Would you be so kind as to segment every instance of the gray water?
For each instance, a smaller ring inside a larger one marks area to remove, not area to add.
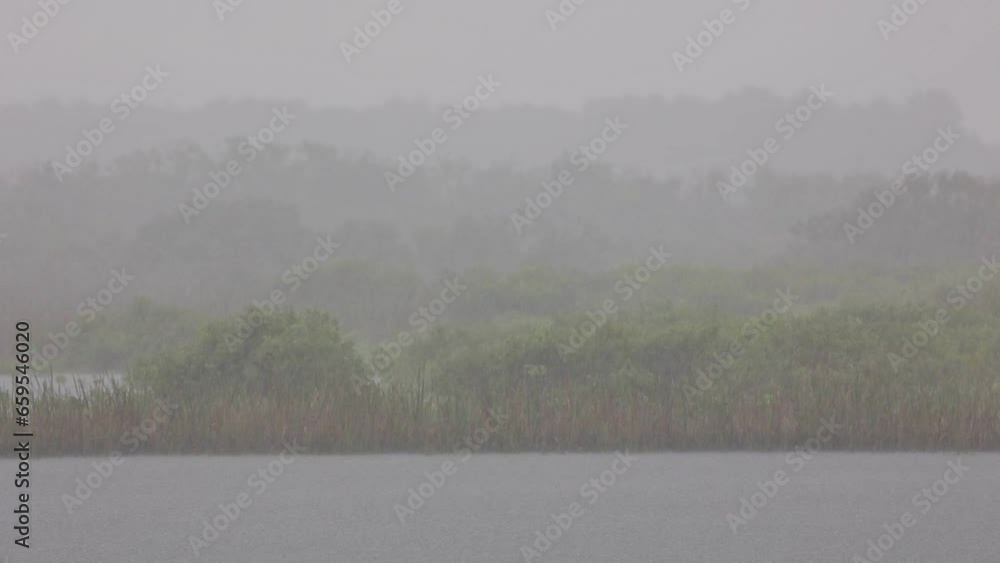
[[[1000,546],[1000,454],[962,455],[960,463],[971,468],[961,477],[946,471],[960,456],[941,454],[850,454],[819,452],[808,461],[798,455],[733,453],[641,454],[628,467],[611,453],[576,455],[463,455],[287,456],[284,464],[275,456],[223,457],[129,457],[103,479],[88,497],[69,514],[63,502],[104,459],[34,459],[31,469],[32,528],[30,551],[12,546],[13,459],[0,460],[0,554],[12,562],[132,563],[193,561],[235,563],[388,562],[485,563],[525,561],[521,545],[531,546],[552,522],[551,514],[564,514],[569,530],[548,529],[557,539],[532,562],[851,562],[905,513],[914,515],[899,541],[885,535],[883,545],[893,540],[881,561],[943,563],[996,562]],[[735,534],[726,518],[781,469],[789,477]],[[394,506],[407,504],[408,489],[418,487],[450,460],[444,482],[423,505],[400,521]],[[189,538],[203,533],[205,521],[215,518],[224,529],[196,557]],[[228,523],[217,505],[234,503],[245,492],[250,503]],[[937,501],[913,504],[926,486]],[[601,492],[587,482],[603,475],[606,484]],[[262,469],[272,483],[248,478]],[[955,482],[943,492],[944,476]]]

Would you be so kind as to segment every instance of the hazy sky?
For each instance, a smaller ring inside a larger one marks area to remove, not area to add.
[[[946,90],[960,103],[967,126],[991,141],[1000,143],[1000,113],[995,106],[1000,88],[1000,3],[990,0],[929,0],[885,41],[877,21],[891,17],[893,0],[708,0],[587,0],[553,32],[544,11],[558,8],[559,0],[401,0],[403,9],[349,65],[341,52],[340,41],[353,41],[354,28],[371,20],[370,11],[385,8],[390,0],[362,0],[351,2],[244,0],[221,22],[211,0],[103,0],[99,2],[72,0],[15,55],[8,32],[20,33],[23,18],[39,10],[37,0],[6,0],[0,4],[0,28],[6,39],[0,54],[0,103],[54,97],[108,103],[140,82],[146,66],[159,64],[170,75],[147,103],[189,105],[226,97],[300,98],[316,106],[376,104],[394,96],[452,103],[473,92],[479,75],[492,74],[502,85],[493,104],[539,103],[573,107],[594,98],[627,94],[719,96],[751,85],[786,94],[824,82],[841,103],[887,96],[896,99],[930,88]],[[670,55],[685,48],[687,37],[703,30],[702,19],[716,18],[725,7],[733,10],[736,18],[694,63],[679,73]]]

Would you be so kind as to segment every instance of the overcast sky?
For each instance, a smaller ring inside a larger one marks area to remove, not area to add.
[[[559,0],[403,0],[403,9],[349,65],[339,43],[353,40],[355,26],[365,26],[371,10],[384,9],[390,0],[327,2],[316,0],[245,0],[221,21],[211,0],[72,0],[15,54],[8,33],[21,33],[21,18],[39,10],[37,0],[5,0],[0,5],[0,28],[6,39],[0,54],[0,103],[56,97],[107,103],[139,82],[147,65],[158,65],[171,74],[148,104],[189,106],[225,97],[296,98],[318,106],[358,106],[376,104],[395,96],[451,103],[472,92],[478,76],[492,73],[503,85],[495,97],[503,104],[531,103],[575,107],[590,99],[627,94],[692,95],[715,98],[751,85],[787,94],[825,82],[840,102],[869,100],[875,97],[904,98],[911,93],[932,88],[949,92],[961,106],[967,126],[992,142],[1000,142],[1000,113],[995,106],[1000,90],[1000,3],[990,0],[929,0],[885,41],[877,20],[890,18],[893,0],[839,0],[835,2],[792,0],[588,0],[553,32],[544,11],[558,8]],[[733,10],[736,18],[693,64],[678,72],[671,53],[684,50],[687,36],[701,32],[703,19],[716,18],[725,7]]]

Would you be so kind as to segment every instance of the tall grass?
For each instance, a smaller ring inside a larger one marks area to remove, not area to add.
[[[901,390],[879,385],[850,384],[833,378],[814,377],[795,386],[742,389],[737,385],[722,386],[693,401],[686,398],[680,385],[672,385],[651,396],[646,391],[624,385],[539,387],[525,384],[492,390],[488,403],[474,396],[459,397],[426,393],[405,387],[369,388],[356,395],[350,390],[323,389],[278,400],[242,392],[204,394],[182,401],[166,422],[156,425],[137,453],[149,454],[228,454],[261,453],[279,449],[283,440],[294,440],[312,453],[449,452],[490,419],[489,408],[509,416],[501,428],[483,447],[491,451],[567,451],[627,449],[636,450],[787,449],[816,435],[823,417],[843,425],[827,448],[857,450],[1000,450],[1000,395],[994,389],[970,388],[952,392],[929,386]],[[50,456],[95,455],[125,450],[122,438],[152,416],[158,397],[149,391],[113,384],[79,390],[78,396],[46,392],[38,393],[32,422],[34,454]],[[7,439],[13,431],[9,396],[0,403],[0,434]],[[13,448],[3,447],[6,456]]]

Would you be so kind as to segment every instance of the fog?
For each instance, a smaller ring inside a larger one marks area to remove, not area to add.
[[[989,466],[1000,443],[1000,115],[997,109],[1000,6],[981,0],[812,3],[750,0],[481,2],[388,0],[340,2],[18,0],[0,5],[0,125],[0,444],[10,457],[25,437],[46,484],[28,484],[14,458],[0,463],[7,498],[27,490],[54,527],[31,516],[37,550],[22,549],[30,534],[5,523],[0,561],[101,560],[334,561],[474,560],[641,561],[668,550],[679,561],[877,560],[879,524],[900,517],[894,507],[940,477],[956,493],[952,508],[918,513],[920,540],[893,536],[893,557],[975,560],[992,549],[985,532],[931,541],[974,515],[997,516],[977,500],[997,479],[984,477],[964,489],[948,476],[966,458]],[[649,522],[686,520],[672,505],[680,500],[699,525],[668,547]],[[481,533],[486,525],[507,531],[510,542],[449,541],[433,525]],[[294,519],[299,510],[366,532],[327,536]],[[752,492],[769,502],[786,484],[775,470],[792,473],[788,505],[764,509]],[[631,465],[633,453],[685,475],[678,481]],[[364,485],[327,487],[322,475],[363,475]],[[146,545],[134,539],[136,521],[163,528]],[[628,485],[587,489],[589,473]],[[393,538],[382,551],[363,538],[376,532]],[[191,489],[178,494],[172,475],[191,475]],[[273,527],[297,546],[266,542]],[[253,490],[246,507],[236,499],[244,482]],[[843,522],[818,514],[827,501]],[[765,527],[756,512],[781,513]],[[576,494],[595,503],[571,509]],[[433,495],[451,498],[423,511]],[[813,475],[793,478],[808,460]],[[344,514],[330,503],[348,496]]]

